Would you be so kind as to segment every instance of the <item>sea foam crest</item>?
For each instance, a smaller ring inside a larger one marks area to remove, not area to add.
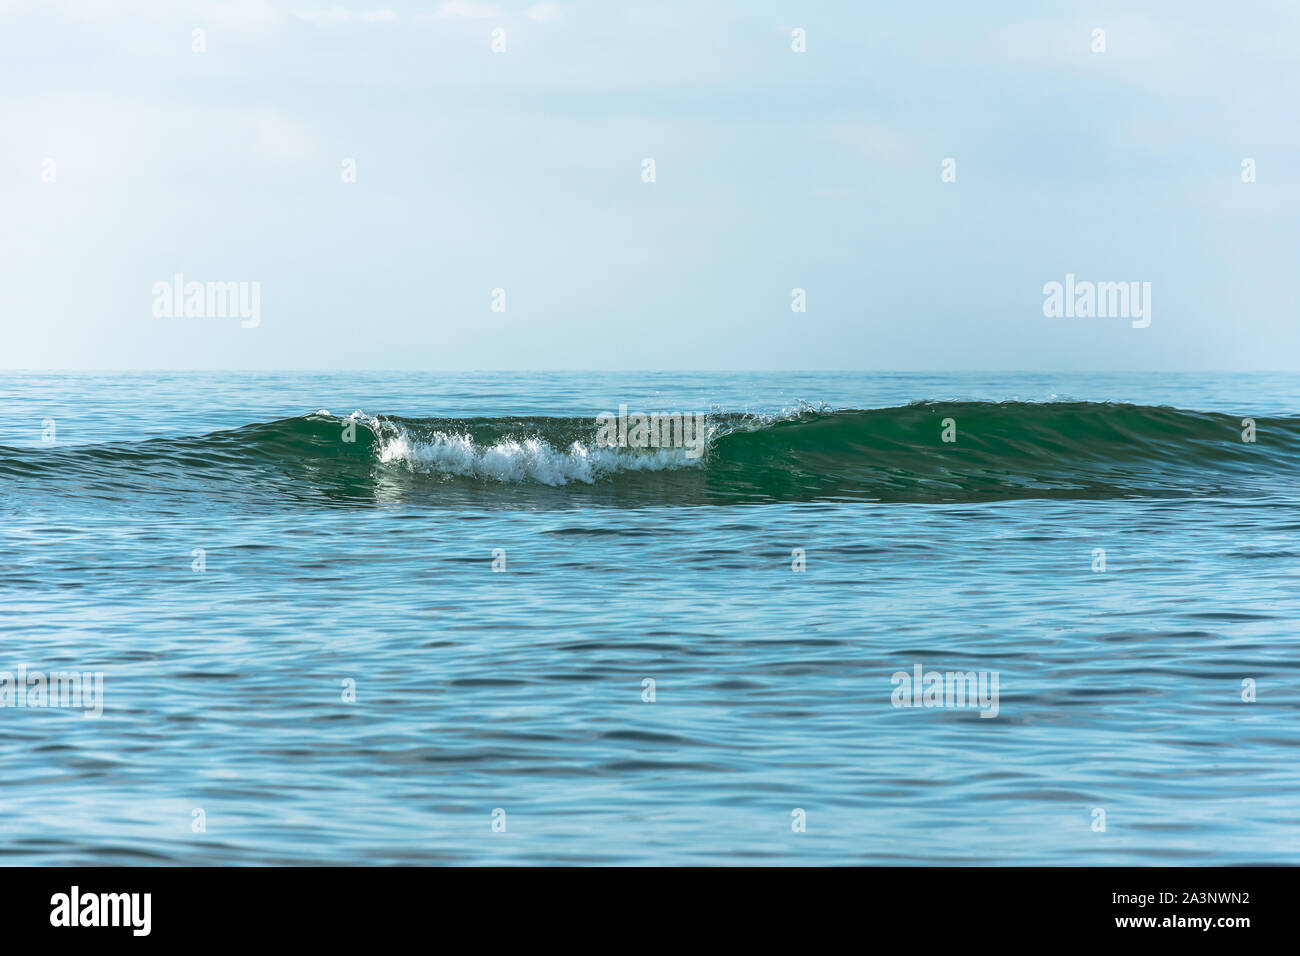
[[[444,474],[514,483],[535,482],[551,486],[561,486],[571,482],[592,483],[603,476],[628,471],[664,471],[702,466],[702,459],[687,458],[684,449],[648,449],[604,448],[591,443],[573,442],[567,450],[558,449],[542,438],[502,439],[489,446],[478,446],[469,435],[439,431],[423,437],[414,437],[404,429],[385,423],[379,430],[378,458],[382,463],[403,465],[413,472]]]

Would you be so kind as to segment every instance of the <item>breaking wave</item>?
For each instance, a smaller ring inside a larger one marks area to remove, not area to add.
[[[1240,416],[1139,405],[1073,402],[917,402],[904,406],[866,410],[805,408],[770,417],[724,412],[708,416],[708,441],[701,457],[689,457],[684,448],[608,448],[597,444],[595,417],[416,418],[318,413],[193,437],[36,450],[0,448],[0,477],[48,484],[53,491],[70,481],[91,492],[121,483],[172,491],[201,483],[206,493],[285,492],[297,497],[362,500],[388,496],[466,501],[521,500],[531,495],[585,495],[595,503],[627,504],[850,500],[955,502],[1045,498],[1294,495],[1300,462],[1300,418],[1254,419],[1255,442],[1244,441]]]

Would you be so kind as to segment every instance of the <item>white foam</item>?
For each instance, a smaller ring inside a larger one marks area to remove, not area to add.
[[[503,439],[490,446],[477,446],[467,434],[437,432],[426,438],[413,438],[403,429],[385,423],[380,430],[379,460],[387,464],[403,465],[412,472],[454,475],[514,483],[535,482],[551,486],[561,486],[571,482],[592,483],[604,476],[627,471],[661,471],[700,467],[704,459],[687,457],[685,449],[648,449],[606,448],[575,441],[567,450],[559,450],[541,438]]]

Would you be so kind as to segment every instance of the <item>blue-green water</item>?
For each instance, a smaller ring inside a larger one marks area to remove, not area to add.
[[[84,707],[0,706],[0,852],[7,863],[863,863],[1169,864],[1300,862],[1300,513],[1300,376],[528,373],[118,374],[0,373],[0,672],[103,672],[102,716],[87,719]],[[596,447],[594,418],[625,403],[632,412],[707,412],[714,431],[706,454]],[[997,716],[966,706],[896,707],[894,673],[928,670],[998,674]],[[1242,441],[1243,418],[1256,420],[1256,442]]]

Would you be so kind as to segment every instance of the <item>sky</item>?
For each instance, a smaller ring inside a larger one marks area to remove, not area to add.
[[[709,0],[671,4],[454,0],[394,5],[307,0],[0,0],[0,368],[155,369],[503,369],[1300,370],[1297,274],[1300,242],[1300,5],[1288,0],[1141,2],[788,2]],[[1075,281],[1150,283],[1150,325],[1138,329],[1124,317],[1045,316],[1045,284]],[[258,315],[159,316],[156,288],[180,273],[186,282],[257,284]]]

